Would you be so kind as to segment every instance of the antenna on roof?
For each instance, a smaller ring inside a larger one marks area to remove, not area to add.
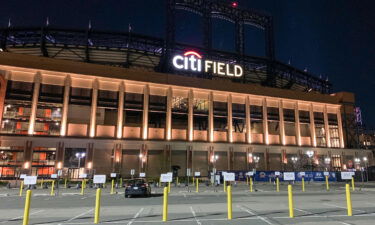
[[[89,20],[88,27],[89,30],[91,30],[91,20]]]
[[[46,25],[48,28],[49,24],[49,17],[47,17],[46,20]]]
[[[8,22],[8,28],[11,27],[11,19],[9,17]]]

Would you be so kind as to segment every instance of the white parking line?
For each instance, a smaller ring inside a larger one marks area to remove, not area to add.
[[[144,209],[145,208],[141,208],[135,215],[132,220],[127,223],[127,225],[131,225],[141,213]]]
[[[255,216],[259,219],[265,222],[270,225],[273,225],[273,223],[272,223],[265,218],[258,215],[257,215],[253,212],[248,209],[241,206],[236,206],[238,207],[242,210],[250,214],[251,215]]]
[[[19,216],[14,218],[13,218],[6,221],[4,221],[0,222],[0,224],[1,224],[13,221],[13,220],[17,220],[18,219],[23,218],[23,216]],[[28,215],[32,215],[45,211],[43,210],[38,210],[40,211],[33,212]]]
[[[190,206],[190,209],[194,217],[194,218],[198,225],[201,225],[201,222],[197,219],[195,211],[194,211],[192,206]]]
[[[302,216],[305,217],[309,217],[314,215],[318,215],[315,213],[304,210],[296,208],[294,208],[295,210],[309,214],[313,214],[308,216]],[[341,221],[334,221],[344,225],[352,225]],[[321,217],[326,217],[327,219],[327,217],[322,215]]]
[[[348,208],[344,207],[332,204],[326,203],[324,203],[324,205],[334,207],[343,209],[347,209]],[[365,213],[368,213],[366,211],[355,209],[351,209],[354,211]]]
[[[60,225],[65,224],[71,222],[69,221],[73,221],[73,220],[78,218],[88,213],[89,213],[95,209],[91,209],[89,210],[84,212],[78,215],[73,217],[68,220],[65,221],[65,222],[57,224]]]

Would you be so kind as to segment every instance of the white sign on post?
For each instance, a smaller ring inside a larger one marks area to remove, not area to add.
[[[324,172],[324,174],[323,172],[324,176],[329,176],[329,172]]]
[[[172,182],[172,178],[173,178],[172,174],[161,174],[160,178],[160,182]]]
[[[37,182],[37,176],[25,176],[24,179],[24,184],[27,185],[35,185]]]
[[[201,175],[201,173],[199,172],[195,172],[194,175],[196,177],[200,177]]]
[[[141,173],[140,172],[139,177],[143,178],[146,177],[146,173]]]
[[[187,176],[191,176],[191,169],[189,168],[187,168]]]
[[[235,181],[235,173],[225,173],[224,176],[224,181]]]
[[[111,173],[110,176],[112,178],[116,178],[117,176],[117,174],[115,173]]]
[[[353,175],[353,173],[351,172],[341,172],[341,179],[346,180],[351,180]]]
[[[295,179],[295,173],[293,172],[285,172],[283,173],[284,177],[283,175],[284,181],[294,181]]]
[[[20,179],[24,179],[27,175],[25,174],[21,174],[20,177]]]
[[[131,169],[131,171],[130,171],[132,176],[135,175],[135,169]]]
[[[57,174],[51,174],[51,178],[53,179],[57,179]]]
[[[87,174],[83,173],[84,174],[79,174],[79,178],[84,179],[88,178],[87,177]]]
[[[303,172],[298,173],[301,175],[299,176],[303,176],[303,177],[307,175],[305,174],[307,173]]]
[[[106,183],[106,175],[94,175],[93,182],[95,184],[102,184]]]
[[[280,176],[280,172],[276,171],[275,174],[275,176]]]

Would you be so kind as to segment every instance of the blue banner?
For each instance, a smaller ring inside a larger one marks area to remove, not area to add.
[[[273,181],[274,181],[276,177],[275,175],[275,171],[256,171],[253,177],[255,181],[266,182]],[[325,180],[325,176],[323,171],[306,171],[305,174],[305,181],[309,181],[324,182]],[[224,172],[228,172],[235,173],[236,180],[241,181],[246,181],[246,173],[249,171],[226,171]],[[336,172],[328,172],[329,174],[329,181],[333,182],[337,181]],[[302,180],[302,176],[301,172],[294,172],[295,174],[295,179],[296,181],[300,181]],[[279,177],[280,181],[283,181],[283,172],[280,172],[280,176]],[[217,172],[221,175],[223,171],[219,171]]]

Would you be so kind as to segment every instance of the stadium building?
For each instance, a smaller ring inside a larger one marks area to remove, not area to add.
[[[132,168],[137,172],[146,172],[148,177],[156,177],[175,166],[180,168],[179,175],[185,176],[187,167],[206,176],[214,168],[225,171],[258,169],[266,171],[317,170],[339,171],[359,168],[364,165],[354,159],[365,159],[369,166],[373,164],[372,151],[359,149],[355,123],[355,95],[347,92],[331,93],[331,83],[274,59],[272,18],[265,14],[217,1],[197,1],[169,0],[167,6],[167,27],[165,40],[127,32],[122,33],[94,31],[90,28],[83,30],[59,29],[47,26],[40,28],[24,28],[8,27],[0,30],[0,116],[0,173],[2,178],[13,178],[23,173],[48,177],[60,169],[70,177],[78,177],[79,173],[120,173],[124,178],[129,176]],[[204,18],[204,47],[195,47],[175,42],[175,14],[181,10],[196,12]],[[212,17],[219,17],[234,23],[236,32],[236,53],[219,51],[211,48]],[[244,55],[244,28],[248,24],[264,30],[266,51],[266,58]]]

